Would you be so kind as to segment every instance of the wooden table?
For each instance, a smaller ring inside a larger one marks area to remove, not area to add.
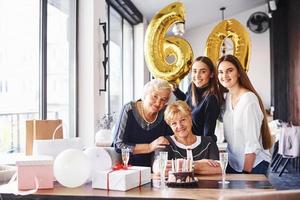
[[[67,188],[60,185],[56,184],[54,189],[38,190],[34,195],[25,196],[29,199],[82,199],[84,195],[84,199],[113,199],[111,198],[120,199],[153,199],[158,198],[181,199],[217,199],[225,194],[239,194],[250,193],[259,191],[264,192],[274,191],[274,188],[270,184],[268,180],[264,175],[244,174],[228,174],[225,178],[233,183],[238,183],[232,188],[222,188],[222,185],[218,185],[217,181],[221,180],[221,175],[198,176],[199,184],[204,185],[199,188],[168,188],[164,190],[152,187],[151,184],[146,184],[139,188],[132,189],[125,192],[117,191],[109,191],[97,189],[92,189],[90,183],[77,188]],[[16,189],[16,185],[14,186],[7,184],[0,186],[0,192],[3,199],[26,199],[24,196],[16,196],[12,194],[14,189]],[[205,183],[209,183],[206,188]],[[220,188],[214,188],[215,186]]]

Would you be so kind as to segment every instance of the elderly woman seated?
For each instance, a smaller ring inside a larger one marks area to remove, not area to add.
[[[187,149],[191,149],[194,162],[194,172],[198,174],[216,174],[221,173],[221,169],[218,161],[214,161],[219,159],[219,153],[218,148],[216,144],[211,137],[203,136],[199,136],[194,133],[192,127],[192,119],[191,110],[189,106],[183,101],[179,101],[181,100],[175,102],[168,105],[164,113],[164,118],[167,123],[173,131],[174,135],[165,137],[170,142],[163,151],[168,151],[168,160],[167,171],[169,171],[171,167],[171,159],[187,159]],[[155,161],[153,165],[153,171],[156,175],[159,173],[158,162],[159,161]]]

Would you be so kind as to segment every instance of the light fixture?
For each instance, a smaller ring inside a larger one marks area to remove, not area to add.
[[[177,23],[173,26],[172,31],[174,34],[174,35],[179,36],[183,36],[183,35],[185,32],[185,24],[183,22],[179,22]]]
[[[224,19],[224,12],[226,8],[227,7],[221,7],[220,10],[222,13],[222,22]]]
[[[269,2],[269,7],[271,11],[273,11],[277,10],[277,8],[276,1],[274,0],[269,0],[268,4]]]
[[[225,39],[226,39],[225,37],[224,40],[223,39],[221,50],[222,48],[222,54],[225,55],[226,51]],[[226,8],[227,7],[221,7],[220,10],[222,13],[222,21],[224,21],[224,12]]]

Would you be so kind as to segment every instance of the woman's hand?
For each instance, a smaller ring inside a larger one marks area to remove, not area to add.
[[[150,153],[156,150],[157,149],[165,148],[169,143],[167,139],[165,137],[161,136],[149,144],[148,143],[142,144],[136,144],[133,151],[133,154],[141,154]]]
[[[243,171],[250,173],[251,173],[256,157],[256,154],[254,153],[248,153],[250,154],[245,154],[244,166]]]
[[[204,159],[200,160],[194,161],[195,173],[198,174],[219,174],[221,173],[221,169],[219,161],[207,159]]]
[[[174,91],[178,88],[178,85],[176,83],[172,82],[170,83],[169,84],[171,88],[173,92]]]
[[[207,163],[209,166],[214,167],[220,167],[220,165],[219,161],[207,159],[203,159],[203,161]]]
[[[165,137],[161,136],[149,144],[149,152],[152,152],[158,149],[166,148],[164,147],[167,145],[169,145],[169,142]]]

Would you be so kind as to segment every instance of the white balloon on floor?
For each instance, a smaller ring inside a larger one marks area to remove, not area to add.
[[[54,162],[53,171],[54,171],[54,175],[57,181],[64,186],[72,188],[80,186],[86,182],[90,175],[90,163],[86,155],[82,151],[75,149],[67,149],[59,154],[56,158]]]

